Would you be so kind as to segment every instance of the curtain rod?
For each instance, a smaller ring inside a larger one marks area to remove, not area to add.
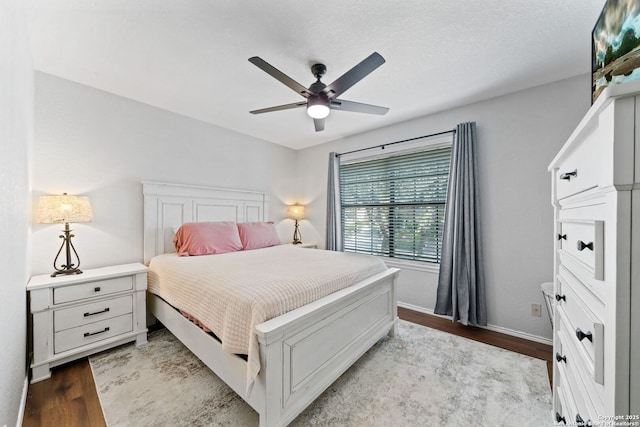
[[[420,139],[452,133],[456,133],[455,129],[445,131],[431,134],[398,141],[382,144],[375,146],[354,150],[342,153],[336,153],[337,158],[342,155],[350,154],[363,151],[368,150],[379,148],[383,149],[387,146],[393,145],[401,143],[408,142]]]

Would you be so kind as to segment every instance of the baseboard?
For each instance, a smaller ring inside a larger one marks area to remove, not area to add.
[[[510,329],[490,324],[486,326],[478,326],[481,328],[508,335],[544,344],[552,346],[554,342],[550,339],[523,332]],[[434,313],[433,310],[405,303],[397,302],[398,306],[406,309],[431,315],[452,320],[452,316],[439,315]]]
[[[29,380],[28,375],[28,370],[25,376],[24,382],[23,384],[23,388],[20,401],[20,405],[16,425],[16,427],[21,427],[23,424],[25,410],[28,393]]]

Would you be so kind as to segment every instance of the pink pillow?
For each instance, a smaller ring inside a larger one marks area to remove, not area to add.
[[[239,236],[237,225],[233,222],[198,222],[196,223],[186,223],[181,226],[176,233],[173,240],[178,255],[183,256],[193,256],[213,254],[219,254],[242,250],[242,243]]]
[[[243,249],[246,250],[262,248],[281,244],[273,222],[250,222],[248,223],[238,223],[237,226],[242,244]]]

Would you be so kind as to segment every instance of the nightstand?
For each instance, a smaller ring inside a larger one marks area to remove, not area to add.
[[[137,346],[147,343],[145,295],[147,284],[147,266],[137,263],[95,269],[85,270],[83,274],[52,277],[48,275],[33,276],[27,286],[32,317],[33,341],[32,383],[51,377],[50,369],[55,366],[119,345],[135,340]]]
[[[317,244],[315,243],[301,243],[296,245],[290,244],[292,245],[299,248],[310,248],[317,249]]]

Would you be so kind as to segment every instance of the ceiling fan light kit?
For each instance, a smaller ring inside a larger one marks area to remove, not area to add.
[[[318,96],[319,97],[309,97],[307,101],[307,113],[311,118],[316,119],[323,119],[327,117],[330,112],[329,101],[325,100]]]
[[[310,87],[306,88],[257,56],[248,59],[249,61],[305,98],[307,102],[299,102],[250,111],[250,113],[255,114],[305,107],[309,116],[314,119],[314,124],[316,132],[324,130],[324,119],[328,116],[331,109],[372,114],[385,115],[389,108],[339,99],[338,97],[385,62],[384,58],[379,53],[375,52],[362,61],[329,85],[322,83],[320,79],[326,73],[326,66],[322,64],[314,64],[311,68],[312,73],[317,79]]]

